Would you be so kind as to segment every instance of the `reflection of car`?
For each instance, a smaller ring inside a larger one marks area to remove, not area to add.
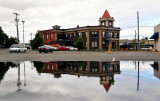
[[[53,47],[49,45],[46,45],[38,47],[38,48],[39,53],[43,52],[46,53],[51,52],[52,53],[54,49],[53,48]]]
[[[70,49],[64,46],[59,46],[59,50],[70,50]]]
[[[143,47],[145,48],[141,48],[141,50],[145,50],[150,51],[152,50],[152,47]]]
[[[68,48],[72,51],[78,51],[78,48],[77,48],[70,46],[65,46]]]
[[[28,49],[23,46],[19,44],[13,44],[9,49],[10,53],[15,52],[26,52],[27,50]]]

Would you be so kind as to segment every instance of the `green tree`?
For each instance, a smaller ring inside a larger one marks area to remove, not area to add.
[[[78,50],[83,50],[85,47],[83,38],[80,36],[77,41],[76,44],[77,49],[78,47]]]
[[[40,33],[40,31],[37,31],[37,32],[34,39],[31,41],[31,46],[33,50],[37,49],[38,47],[43,45],[44,44],[44,40]]]
[[[45,65],[45,63],[43,62],[33,62],[34,66],[36,69],[36,70],[39,74],[42,73],[43,69]]]
[[[7,39],[5,45],[6,48],[8,48],[13,44],[18,44],[17,39],[18,38],[12,37],[8,38]]]
[[[6,41],[8,38],[8,37],[3,31],[0,25],[0,43],[1,45],[5,45]]]

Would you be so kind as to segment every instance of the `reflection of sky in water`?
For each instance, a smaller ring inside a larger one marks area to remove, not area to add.
[[[22,61],[21,66],[21,84],[22,82],[21,89],[23,89],[19,92],[16,92],[17,88],[17,82],[18,76],[17,72],[18,72],[17,68],[13,68],[9,69],[7,73],[5,74],[4,78],[1,82],[0,87],[0,97],[1,101],[45,101],[43,100],[52,101],[54,100],[59,101],[94,101],[129,101],[159,101],[160,85],[159,87],[160,82],[153,74],[153,68],[149,65],[154,63],[152,62],[140,62],[140,72],[139,87],[139,91],[137,91],[138,69],[138,65],[135,70],[135,65],[133,61],[122,61],[121,63],[120,61],[120,66],[121,74],[115,74],[114,77],[114,81],[115,79],[114,85],[111,86],[108,92],[107,93],[102,85],[100,85],[100,81],[99,77],[92,77],[80,76],[80,78],[77,77],[79,76],[74,75],[62,74],[62,78],[54,78],[54,76],[55,75],[42,73],[39,75],[34,67],[30,62],[26,62],[26,81],[27,85],[25,87],[24,84],[24,69],[23,67],[24,65]]]

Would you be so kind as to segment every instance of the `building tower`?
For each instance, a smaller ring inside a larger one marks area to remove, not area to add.
[[[106,10],[108,9],[106,9],[102,17],[99,18],[99,25],[102,26],[110,27],[114,27],[114,18],[110,16],[109,12]]]

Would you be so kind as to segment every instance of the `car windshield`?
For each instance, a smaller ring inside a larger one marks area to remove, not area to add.
[[[12,45],[11,48],[20,48],[20,46],[18,45]]]

